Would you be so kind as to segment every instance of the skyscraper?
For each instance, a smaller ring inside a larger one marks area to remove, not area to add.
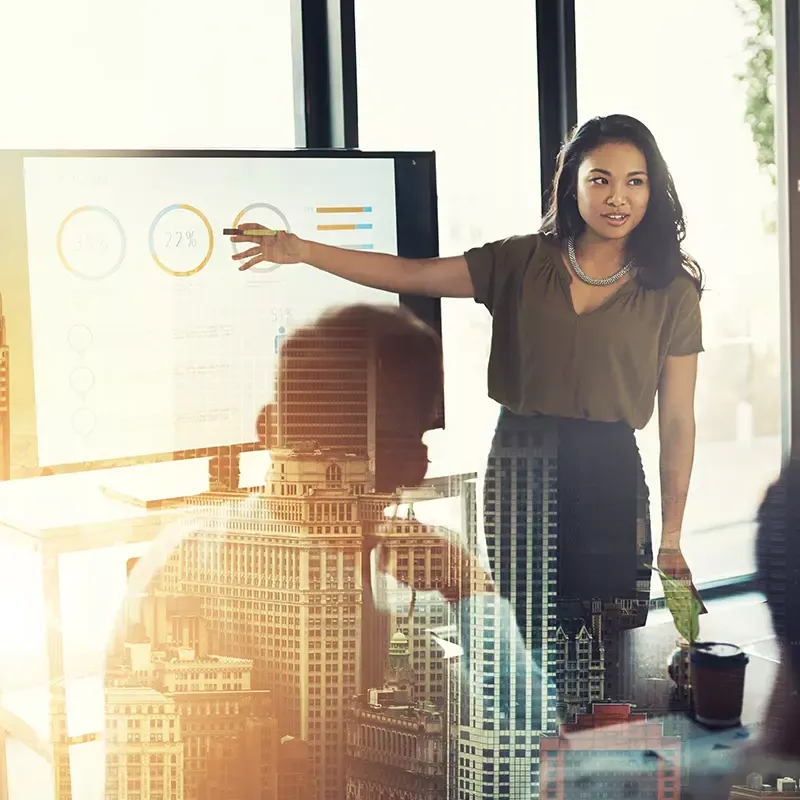
[[[366,459],[340,449],[319,449],[315,443],[297,443],[294,448],[274,449],[265,487],[261,493],[218,493],[196,499],[198,504],[219,509],[194,536],[184,541],[164,571],[167,591],[198,598],[211,625],[212,648],[227,655],[253,659],[255,685],[272,690],[281,733],[308,741],[321,800],[342,800],[344,787],[344,715],[350,700],[366,682],[371,685],[382,676],[386,658],[381,621],[364,618],[362,571],[364,544],[387,521],[384,512],[392,498],[369,492],[373,483]]]
[[[457,623],[465,653],[459,665],[451,673],[449,707],[448,800],[527,800],[538,795],[539,739],[543,733],[555,730],[556,607],[557,549],[555,534],[557,492],[555,443],[543,439],[534,443],[509,437],[501,442],[489,459],[485,479],[483,516],[486,551],[493,568],[493,577],[503,599],[490,596],[473,606],[462,605]],[[483,552],[475,484],[464,483],[464,518],[470,551]],[[515,643],[512,626],[515,620],[531,654]]]
[[[649,720],[646,714],[634,712],[629,704],[595,704],[591,714],[580,714],[575,722],[562,724],[559,735],[543,737],[541,741],[541,796],[569,797],[575,790],[588,797],[639,797],[680,798],[681,742],[678,737],[665,736],[660,720]]]
[[[10,378],[9,349],[6,338],[6,331],[5,318],[3,314],[2,295],[0,295],[0,480],[10,480],[11,463],[10,440],[11,434],[10,421]]]
[[[576,602],[576,615],[570,618],[567,614],[562,614],[556,636],[556,687],[563,706],[559,710],[559,716],[563,719],[572,719],[578,713],[586,712],[594,702],[602,702],[605,698],[605,650],[601,630],[597,628],[602,625],[602,603],[596,601],[593,605],[593,617],[601,617],[594,625],[583,620],[582,603]]]
[[[409,644],[409,668],[413,670],[415,699],[431,702],[437,709],[444,711],[446,703],[445,662],[442,649],[433,639],[430,632],[443,626],[447,617],[446,603],[439,593],[428,592],[412,594],[407,586],[422,585],[433,588],[444,586],[451,568],[450,549],[446,546],[451,534],[442,527],[420,523],[411,509],[407,516],[388,520],[381,528],[381,542],[385,552],[384,568],[401,582],[396,591],[381,599],[390,615],[390,627],[406,636]]]
[[[137,792],[147,793],[147,780],[151,800],[277,800],[278,734],[270,692],[251,688],[252,660],[218,655],[208,652],[209,636],[198,598],[169,595],[157,579],[143,596],[130,596],[127,605],[128,629],[122,649],[113,655],[107,675],[106,704],[107,738],[124,746],[122,754],[113,750],[107,761],[107,793],[112,796],[117,786],[121,797],[135,796]],[[139,702],[116,702],[120,691],[145,698]],[[162,745],[167,742],[171,747],[165,755]],[[164,716],[167,705],[175,711]],[[153,697],[146,703],[148,690]],[[154,778],[149,767],[154,764]]]
[[[211,621],[211,638],[215,652],[254,660],[254,681],[274,693],[281,734],[307,741],[319,800],[344,800],[344,714],[353,695],[383,681],[391,613],[372,598],[369,553],[379,539],[400,533],[414,572],[428,580],[443,580],[449,566],[433,552],[435,531],[412,521],[389,521],[384,513],[398,484],[413,480],[426,454],[420,435],[435,423],[432,407],[441,393],[441,358],[438,340],[416,321],[394,311],[357,306],[321,319],[318,324],[292,333],[280,346],[276,385],[276,403],[266,406],[258,422],[260,436],[272,459],[264,488],[253,493],[216,491],[195,501],[198,505],[217,509],[174,554],[165,570],[166,590],[200,599],[203,616]],[[420,646],[416,660],[428,691],[443,697],[443,672],[428,664]],[[438,623],[444,612],[425,606],[429,613],[409,635],[430,647],[430,638],[421,626]],[[234,472],[220,461],[219,473]]]
[[[415,700],[409,641],[398,629],[389,643],[389,661],[383,688],[371,688],[354,699],[348,714],[346,727],[347,747],[346,765],[347,797],[380,798],[387,800],[443,800],[445,788],[445,730],[443,714],[431,702]]]
[[[108,686],[106,690],[106,774],[105,797],[122,800],[136,794],[156,800],[184,800],[184,746],[181,739],[181,719],[174,699],[152,688],[143,686]]]
[[[276,382],[276,404],[273,418],[266,421],[270,432],[274,431],[275,439],[269,438],[270,444],[285,447],[304,441],[316,441],[323,447],[343,449],[374,462],[375,454],[376,362],[374,337],[368,336],[366,319],[341,320],[335,327],[311,327],[303,329],[286,340],[282,346]]]

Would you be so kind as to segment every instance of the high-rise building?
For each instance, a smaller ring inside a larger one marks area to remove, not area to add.
[[[315,781],[312,756],[308,742],[291,736],[284,736],[281,740],[279,751],[278,796],[282,800],[308,800],[317,796],[317,789]]]
[[[251,660],[209,656],[198,659],[186,654],[165,662],[156,662],[156,676],[161,675],[183,721],[185,800],[277,800],[278,724],[272,713],[272,699],[268,691],[250,689]]]
[[[441,424],[443,417],[441,343],[423,326],[418,326],[395,310],[383,310],[362,304],[321,319],[318,324],[295,331],[285,339],[280,349],[276,382],[276,403],[266,408],[259,421],[260,432],[267,448],[293,447],[299,442],[315,440],[322,447],[345,450],[367,459],[370,471],[381,490],[392,491],[393,462],[408,454],[416,457],[420,436],[424,431]]]
[[[10,402],[10,355],[6,337],[6,331],[5,318],[3,314],[2,298],[0,294],[0,480],[8,480],[11,476],[11,451],[10,447],[11,435]]]
[[[556,672],[556,683],[559,700],[559,715],[562,720],[573,719],[579,713],[585,713],[592,705],[605,699],[605,649],[602,635],[592,623],[587,623],[582,614],[582,603],[577,603],[576,617],[562,612],[555,638]],[[597,624],[602,626],[602,603],[594,603],[593,608],[593,617],[601,617]]]
[[[539,737],[556,729],[556,666],[557,494],[556,443],[548,438],[524,442],[509,436],[500,441],[488,461],[485,479],[483,516],[478,513],[477,487],[468,481],[464,486],[464,528],[470,550],[481,555],[484,548],[479,524],[483,521],[486,554],[493,567],[494,584],[503,598],[489,597],[474,606],[460,605],[460,619],[455,620],[465,652],[458,666],[450,672],[448,779],[447,800],[514,800],[538,796]],[[514,640],[514,621],[527,644],[528,652]]]
[[[183,542],[164,570],[166,592],[198,598],[209,624],[213,651],[254,661],[254,684],[272,691],[281,733],[308,741],[320,800],[342,800],[344,789],[344,716],[351,697],[382,678],[385,661],[385,615],[364,616],[364,545],[378,535],[386,520],[384,511],[393,498],[371,493],[372,480],[366,459],[345,450],[320,449],[315,443],[297,443],[293,449],[273,449],[265,487],[261,493],[217,493],[197,499],[199,505],[216,507],[196,534]]]
[[[66,700],[62,691],[51,701],[50,712],[51,740],[53,745],[54,779],[54,795],[57,800],[72,800],[72,784],[70,760],[70,746],[67,724],[67,715]]]
[[[632,636],[625,633],[640,623],[642,607],[637,600],[622,600],[607,604],[595,598],[590,604],[580,601],[562,601],[559,605],[559,627],[556,634],[556,682],[559,700],[559,717],[560,721],[573,720],[577,714],[590,712],[592,704],[605,701],[631,702],[637,694],[635,646]],[[663,660],[660,666],[663,675]]]
[[[267,690],[254,690],[251,685],[252,660],[211,654],[208,650],[209,639],[206,621],[199,612],[199,602],[196,598],[170,596],[156,580],[148,595],[128,598],[128,632],[120,658],[108,674],[107,686],[134,690],[144,687],[158,691],[173,704],[181,721],[180,736],[182,759],[183,800],[277,800],[278,726],[272,711],[272,697]],[[146,712],[150,731],[142,741],[165,741],[174,737],[150,707]],[[143,726],[136,715],[132,724],[134,735]],[[109,714],[109,730],[114,730],[114,714]],[[108,780],[113,783],[113,763]]]
[[[130,800],[137,797],[152,800],[184,800],[184,747],[181,735],[181,718],[174,699],[152,688],[143,686],[106,686],[106,774],[105,797],[109,800]]]
[[[7,745],[5,732],[0,726],[0,800],[9,800],[8,795],[8,780],[6,750]]]
[[[235,698],[215,698],[218,710],[224,706],[225,714],[215,721],[219,727],[228,727],[227,732],[218,729],[202,730],[202,724],[198,725],[201,746],[210,740],[210,745],[204,759],[202,776],[195,785],[192,796],[202,800],[277,800],[281,797],[278,786],[278,750],[277,719],[263,715],[263,710],[251,707],[250,703],[258,695],[249,695],[242,704]],[[195,697],[196,708],[201,714],[209,698]],[[187,765],[186,780],[191,780],[192,776]],[[187,738],[187,749],[191,752],[191,741]]]
[[[634,630],[643,625],[646,618],[648,598],[622,599],[609,603],[601,603],[595,599],[591,616],[595,637],[602,641],[604,654],[604,699],[616,702],[631,702],[636,693],[636,671],[637,651]],[[641,580],[636,582],[641,586]]]
[[[268,441],[271,447],[291,447],[300,442],[314,440],[322,447],[345,450],[368,459],[374,467],[375,449],[375,426],[377,358],[375,352],[375,338],[368,334],[366,319],[356,317],[351,320],[343,320],[335,326],[306,328],[285,340],[280,355],[276,383],[276,402],[274,413],[266,420]]]
[[[385,510],[394,497],[375,493],[376,486],[392,493],[407,472],[396,468],[406,454],[417,464],[425,453],[419,441],[422,432],[438,422],[431,408],[441,393],[441,360],[435,336],[398,314],[360,305],[322,319],[317,326],[296,330],[279,344],[275,403],[267,405],[256,424],[263,444],[270,452],[271,464],[264,489],[248,497],[246,493],[217,491],[198,499],[196,504],[219,509],[177,551],[165,570],[166,591],[201,599],[203,617],[210,620],[213,651],[254,661],[254,684],[272,690],[281,733],[308,742],[319,800],[343,800],[344,714],[352,696],[383,681],[391,614],[372,597],[368,554],[386,530]],[[424,650],[432,647],[423,625],[437,623],[444,613],[427,605],[411,635],[421,641],[416,662],[429,692],[444,697],[442,671],[427,665]],[[234,486],[234,464],[223,459],[212,471],[215,483]],[[447,568],[426,551],[426,570],[444,573]]]
[[[438,591],[411,593],[408,586],[442,587],[448,580],[448,574],[452,568],[449,545],[452,538],[450,532],[440,526],[426,525],[417,520],[412,507],[406,517],[397,517],[386,522],[381,529],[381,540],[384,551],[383,568],[400,582],[395,591],[387,593],[379,602],[388,609],[391,627],[407,637],[410,647],[410,667],[414,675],[414,693],[416,699],[428,701],[442,711],[446,705],[446,688],[445,661],[442,649],[431,636],[431,631],[442,627],[447,622],[447,604]]]
[[[409,641],[399,629],[392,637],[389,648],[389,663],[383,688],[373,688],[355,698],[347,717],[346,796],[368,800],[445,800],[445,756],[446,742],[443,713],[429,702],[414,700],[413,671],[411,664]]]
[[[669,798],[680,800],[681,742],[678,737],[665,736],[661,721],[648,719],[646,714],[634,712],[629,704],[605,703],[594,705],[592,714],[579,714],[575,722],[561,724],[558,735],[543,736],[540,743],[541,770],[540,777],[541,797],[568,797],[578,786],[589,797],[609,797],[620,798],[628,796]],[[647,758],[650,753],[657,753],[659,758]]]

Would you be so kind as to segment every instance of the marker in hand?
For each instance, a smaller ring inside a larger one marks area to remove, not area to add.
[[[235,262],[243,262],[239,267],[240,271],[246,270],[260,263],[264,263],[272,265],[300,263],[302,254],[302,241],[295,235],[286,230],[275,230],[253,223],[245,223],[237,228],[227,228],[223,230],[224,235],[230,236],[233,243],[249,243],[253,246],[234,253],[232,257]]]
[[[225,228],[223,231],[223,235],[228,236],[259,236],[263,237],[268,236],[273,237],[277,237],[280,231],[266,228],[261,228],[244,230],[237,228]]]

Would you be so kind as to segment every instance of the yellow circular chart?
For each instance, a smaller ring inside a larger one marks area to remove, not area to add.
[[[162,209],[155,217],[150,227],[149,236],[149,246],[152,258],[163,271],[175,277],[187,277],[197,274],[207,265],[213,251],[214,241],[212,228],[206,216],[196,207],[186,204],[173,204]]]
[[[56,239],[56,247],[59,259],[64,267],[76,277],[86,280],[101,280],[110,276],[118,270],[124,261],[126,249],[126,239],[124,230],[118,218],[109,210],[101,206],[85,205],[75,209],[66,216],[59,227]]]

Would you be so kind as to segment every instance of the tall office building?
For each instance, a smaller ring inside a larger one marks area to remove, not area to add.
[[[10,401],[10,366],[9,362],[10,356],[6,336],[5,318],[3,314],[2,295],[0,295],[0,480],[10,480],[11,460],[10,440],[11,436]]]
[[[587,792],[586,796],[623,798],[629,796],[680,799],[681,741],[676,737],[666,736],[659,720],[649,720],[646,714],[633,712],[629,704],[595,704],[591,714],[580,714],[575,722],[562,724],[559,735],[543,737],[540,744],[541,760],[541,796],[568,797],[574,791]],[[649,753],[658,753],[658,758],[647,757]]]
[[[140,686],[106,686],[106,774],[105,797],[109,800],[128,800],[137,796],[154,800],[185,800],[183,767],[184,747],[181,736],[181,719],[174,699],[150,687]]]
[[[507,436],[489,459],[485,480],[483,521],[487,556],[493,565],[495,585],[509,603],[490,597],[475,605],[462,605],[460,619],[456,620],[465,654],[450,670],[448,779],[447,800],[514,800],[538,796],[539,738],[556,727],[556,612],[557,545],[556,536],[556,443],[544,438],[533,443]],[[481,554],[480,515],[475,483],[464,483],[464,525],[471,551]],[[529,659],[510,634],[508,613],[515,619],[533,656]]]
[[[595,703],[605,700],[605,649],[602,633],[602,603],[596,601],[593,605],[593,620],[589,624],[583,617],[582,604],[578,602],[574,617],[562,613],[556,635],[556,686],[561,703],[559,709],[559,716],[562,720],[573,719],[579,713],[585,713]]]
[[[395,590],[378,599],[380,605],[388,610],[390,627],[406,637],[409,643],[409,665],[414,674],[414,699],[431,702],[436,708],[443,711],[446,705],[446,684],[444,652],[431,635],[431,631],[440,629],[447,620],[447,604],[439,592],[419,592],[413,595],[408,587],[414,585],[436,588],[441,587],[448,581],[448,574],[452,568],[448,544],[452,538],[450,532],[439,526],[422,524],[410,509],[408,516],[389,520],[381,527],[381,538],[385,561],[384,569],[401,583]]]
[[[199,505],[216,508],[196,534],[182,543],[165,568],[165,590],[200,599],[203,617],[209,620],[213,651],[254,660],[254,682],[272,691],[281,733],[308,741],[320,799],[342,800],[344,789],[344,717],[350,698],[382,676],[385,663],[385,615],[364,616],[363,562],[365,541],[377,535],[386,520],[384,513],[392,498],[371,493],[371,477],[366,459],[342,450],[319,449],[315,444],[298,443],[293,449],[273,449],[270,469],[262,493],[220,493],[196,499]]]
[[[342,449],[366,458],[377,485],[384,487],[393,462],[408,449],[415,457],[418,444],[413,438],[429,428],[442,425],[443,407],[440,344],[423,327],[419,328],[394,312],[384,313],[373,307],[357,305],[325,319],[316,326],[293,332],[282,344],[278,358],[275,404],[267,408],[259,423],[267,447],[291,447],[302,441],[315,441],[322,447]],[[431,404],[437,400],[439,404],[432,415]]]
[[[278,800],[277,777],[279,736],[276,718],[272,714],[272,699],[270,691],[253,690],[250,685],[251,661],[226,657],[206,656],[202,657],[186,654],[155,665],[163,677],[167,694],[173,698],[183,722],[185,800]]]
[[[51,701],[50,710],[50,717],[51,739],[53,747],[53,759],[54,797],[58,800],[72,800],[72,784],[70,758],[70,745],[67,726],[66,699],[63,692],[59,692]],[[183,800],[182,796],[179,800]]]
[[[443,713],[430,702],[416,700],[414,696],[414,681],[411,663],[409,640],[399,629],[391,638],[386,679],[382,688],[372,688],[354,699],[347,717],[346,797],[364,800],[443,800],[445,795],[445,753],[446,743]]]
[[[107,687],[135,692],[143,688],[157,691],[173,705],[181,722],[179,731],[171,718],[166,724],[155,704],[115,708],[109,703],[107,718],[111,738],[119,738],[117,717],[122,714],[129,736],[128,741],[141,742],[147,753],[153,743],[180,741],[181,753],[182,800],[277,800],[278,740],[277,720],[272,713],[271,692],[251,688],[252,660],[210,654],[207,623],[200,613],[198,598],[170,596],[157,580],[146,595],[128,599],[128,629],[124,644],[108,671]],[[115,766],[110,760],[108,781],[113,784]]]
[[[308,800],[317,796],[317,791],[313,767],[313,761],[308,742],[291,736],[283,736],[281,740],[279,751],[278,796],[281,800]]]
[[[430,394],[436,389],[431,370],[441,368],[427,332],[409,337],[407,321],[360,306],[296,332],[275,345],[279,348],[275,403],[266,407],[258,422],[261,437],[272,457],[264,489],[252,496],[236,492],[216,492],[199,499],[198,505],[217,507],[220,513],[181,546],[165,572],[169,591],[201,598],[204,617],[211,619],[214,651],[254,660],[254,682],[273,691],[281,733],[308,741],[319,799],[342,800],[344,789],[343,754],[344,713],[350,698],[366,686],[377,686],[383,677],[391,614],[372,594],[367,555],[387,524],[384,511],[394,498],[373,493],[376,485],[395,489],[393,468],[406,447],[417,460],[421,447],[408,436],[430,426]],[[437,670],[426,667],[420,646],[419,666],[430,692],[443,695],[443,680]],[[445,571],[426,550],[424,569]],[[219,469],[230,474],[220,483],[233,485],[231,465]],[[431,612],[431,621],[442,615]]]
[[[368,459],[374,464],[375,448],[376,371],[377,363],[374,351],[374,338],[368,335],[365,318],[342,321],[334,327],[304,329],[286,340],[281,349],[276,384],[276,402],[274,414],[267,419],[268,441],[271,446],[286,447],[300,442],[313,440],[323,447],[342,449]]]
[[[5,731],[0,727],[0,800],[9,800],[8,793],[7,761],[6,752],[7,743]]]

